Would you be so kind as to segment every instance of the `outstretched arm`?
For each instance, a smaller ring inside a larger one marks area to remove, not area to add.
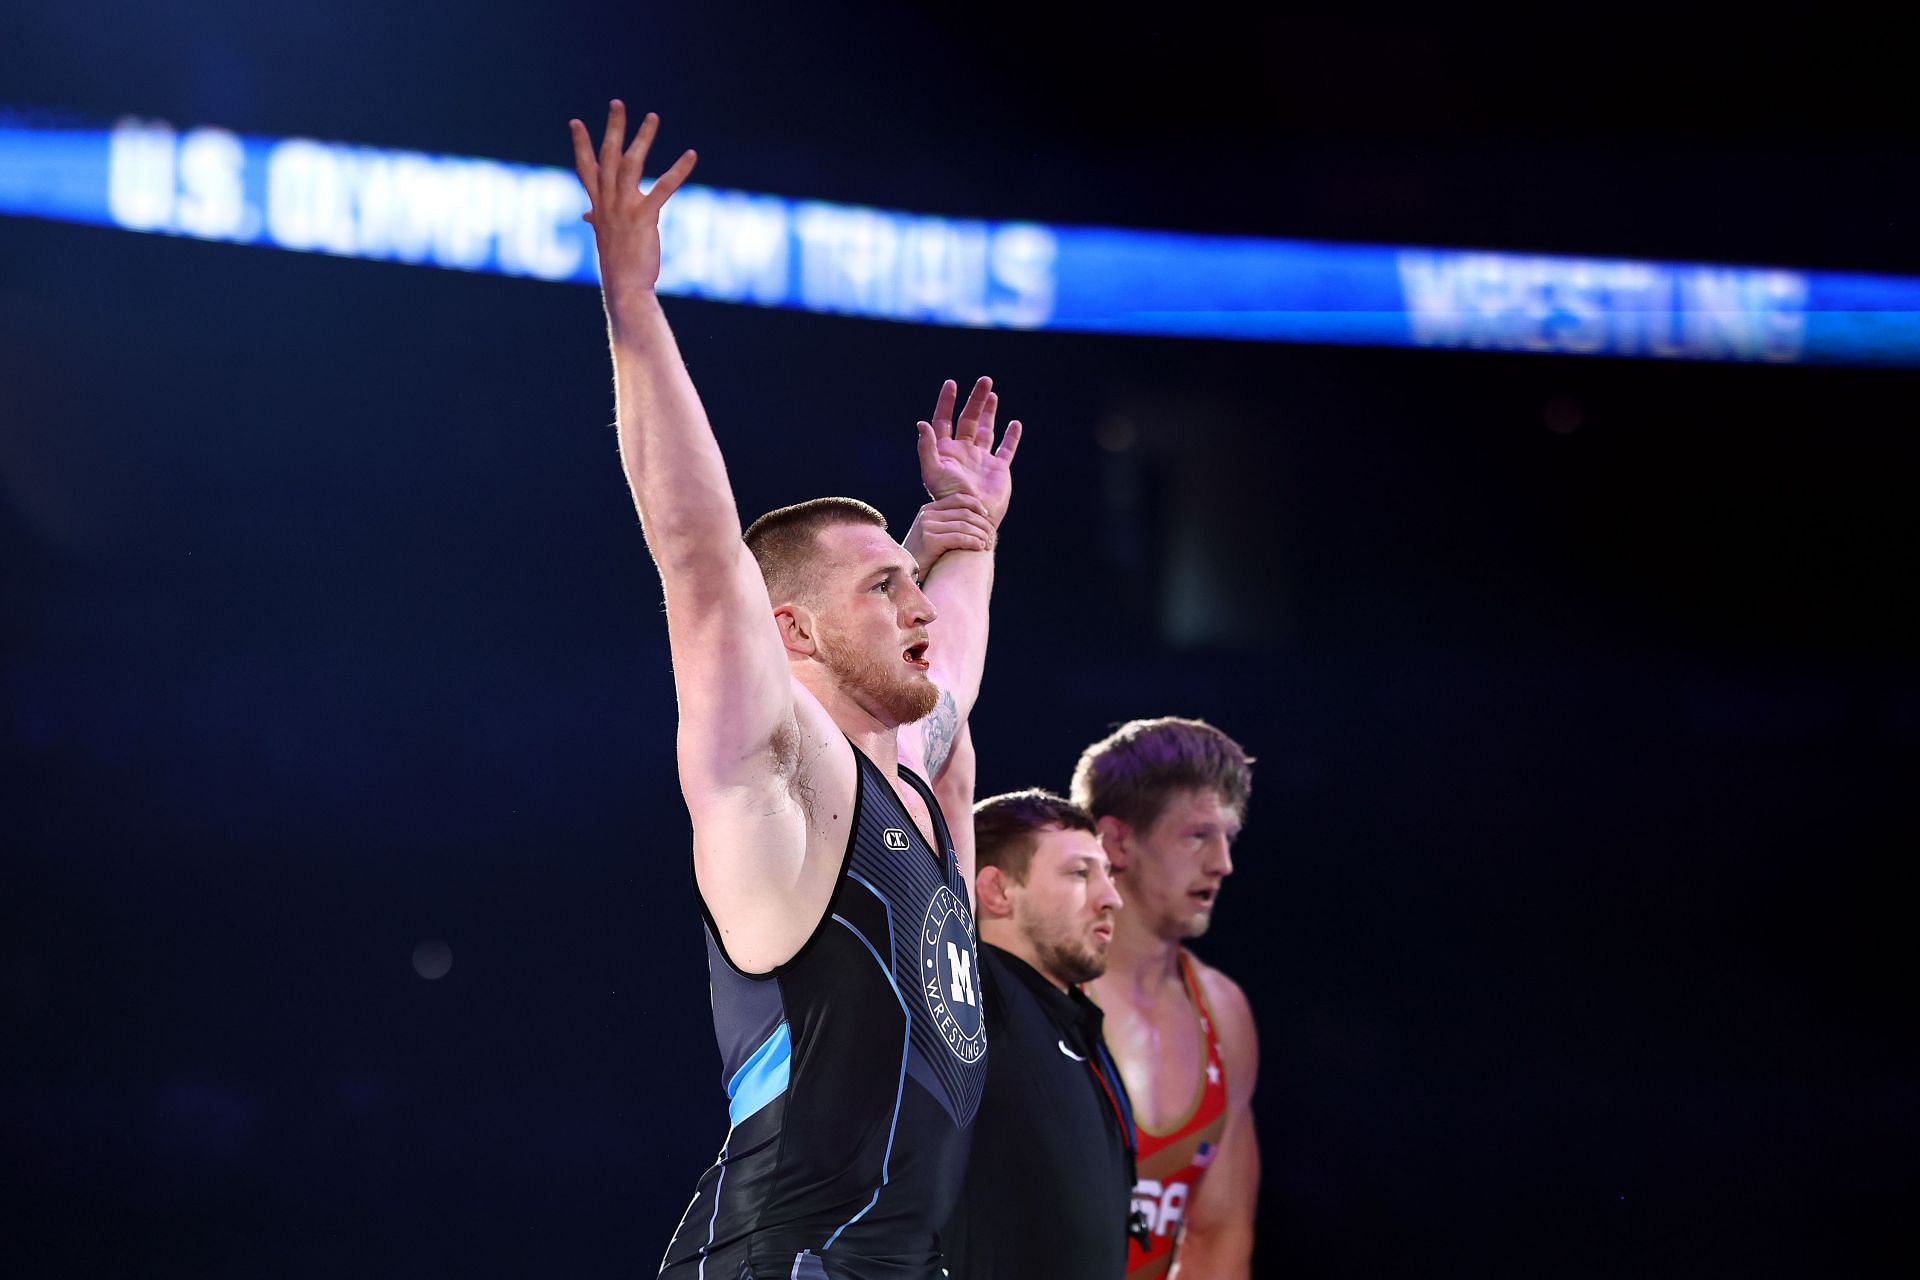
[[[660,266],[660,209],[692,171],[697,156],[689,149],[643,194],[639,182],[659,121],[647,113],[630,145],[625,145],[626,108],[615,100],[597,153],[581,120],[570,121],[576,168],[589,196],[614,363],[618,439],[621,458],[649,548],[662,575],[680,713],[679,758],[682,785],[697,823],[703,809],[725,793],[776,783],[769,749],[794,720],[794,694],[763,580],[742,540],[736,507],[719,448],[655,292]]]
[[[917,424],[922,479],[937,509],[943,501],[964,497],[974,498],[990,538],[984,548],[952,550],[932,564],[923,587],[941,615],[931,628],[931,677],[943,692],[934,712],[901,739],[903,755],[915,756],[932,779],[937,779],[945,765],[955,737],[971,712],[982,680],[988,635],[988,614],[994,574],[993,547],[1012,494],[1011,464],[1023,432],[1018,420],[1009,424],[997,450],[993,444],[998,401],[990,379],[982,377],[976,383],[956,422],[953,412],[958,390],[951,380],[942,385],[932,418]]]
[[[972,809],[976,787],[976,770],[974,750],[969,726],[961,724],[944,769],[934,789],[948,826],[961,876],[968,888],[970,905],[974,900],[975,852]]]
[[[945,613],[930,629],[932,678],[940,689],[939,701],[926,719],[903,728],[899,743],[903,760],[938,786],[953,763],[950,752],[958,750],[956,734],[963,735],[965,728],[955,691],[956,682],[965,682],[963,647],[969,634],[977,632],[980,648],[984,650],[984,615],[971,627],[972,604],[963,582],[979,591],[981,569],[987,570],[985,587],[991,589],[991,553],[997,543],[997,532],[984,503],[969,493],[956,491],[922,506],[902,544],[922,570],[922,583],[931,598],[938,596],[957,612],[949,622]],[[937,567],[953,552],[990,553],[977,557],[970,570],[957,560],[943,570]],[[972,676],[973,690],[978,691],[978,670]],[[969,708],[974,696],[967,694]]]

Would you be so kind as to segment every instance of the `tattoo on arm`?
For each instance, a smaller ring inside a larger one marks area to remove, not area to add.
[[[957,705],[950,691],[942,690],[935,708],[923,723],[923,763],[929,783],[938,776],[948,759],[959,727]]]

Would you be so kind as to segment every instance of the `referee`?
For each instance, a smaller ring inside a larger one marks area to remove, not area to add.
[[[1103,1039],[1101,1011],[1077,987],[1102,973],[1120,900],[1094,823],[1084,810],[1049,792],[1029,790],[989,798],[974,807],[982,1001],[990,1044],[985,1091],[974,1127],[972,1155],[960,1204],[940,1240],[950,1276],[960,1280],[1121,1280],[1126,1270],[1136,1136],[1125,1088]]]

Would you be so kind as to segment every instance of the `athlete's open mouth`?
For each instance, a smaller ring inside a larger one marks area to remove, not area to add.
[[[912,665],[924,671],[929,669],[930,665],[925,656],[929,646],[928,642],[923,641],[912,646],[903,651],[903,660]]]
[[[1211,907],[1216,899],[1218,890],[1213,888],[1206,888],[1191,892],[1190,896],[1206,907]]]

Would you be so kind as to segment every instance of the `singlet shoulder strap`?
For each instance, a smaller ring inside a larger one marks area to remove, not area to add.
[[[1192,1002],[1202,1017],[1209,1055],[1220,1060],[1224,1070],[1224,1056],[1220,1048],[1216,1019],[1200,983],[1193,958],[1183,946],[1178,953],[1178,962]]]
[[[1192,956],[1183,946],[1176,951],[1177,963],[1190,998],[1198,1009],[1205,1009]]]

